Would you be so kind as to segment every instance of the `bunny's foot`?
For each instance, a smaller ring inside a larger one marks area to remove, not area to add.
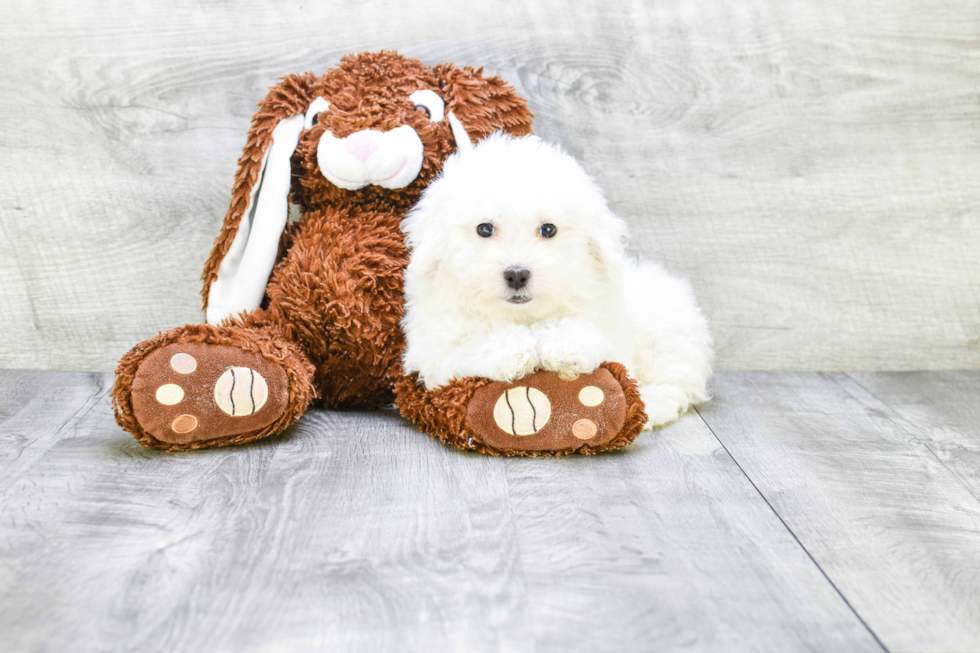
[[[571,453],[593,454],[626,446],[636,438],[647,419],[635,380],[630,380],[624,366],[614,363],[605,363],[593,372],[566,380],[552,372],[537,372],[512,383],[496,382],[479,378],[463,379],[427,392],[411,376],[401,380],[396,389],[399,407],[407,418],[417,423],[423,431],[457,447],[495,455],[520,456],[563,455]]]
[[[243,443],[283,431],[302,414],[314,394],[310,385],[312,367],[295,346],[281,339],[274,329],[192,325],[168,332],[134,347],[120,362],[113,396],[118,424],[133,434],[144,446],[174,450],[192,449]]]

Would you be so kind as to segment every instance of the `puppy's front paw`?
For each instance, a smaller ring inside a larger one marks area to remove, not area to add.
[[[559,323],[536,331],[535,336],[537,351],[542,369],[557,372],[562,378],[570,379],[582,374],[589,374],[607,359],[609,346],[606,336],[597,328],[592,325],[568,322]]]
[[[511,381],[529,374],[538,366],[538,357],[534,340],[528,327],[512,327],[495,332],[482,342],[471,354],[472,358],[471,364],[473,375],[484,376],[495,381]]]
[[[651,385],[640,388],[641,397],[645,405],[645,409],[649,419],[643,430],[650,430],[656,427],[663,426],[677,420],[690,407],[690,402],[686,393],[679,388],[671,385]]]

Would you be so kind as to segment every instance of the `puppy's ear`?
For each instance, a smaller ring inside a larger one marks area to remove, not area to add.
[[[448,63],[435,66],[433,71],[438,80],[448,111],[459,120],[472,142],[477,142],[495,131],[502,130],[514,136],[530,135],[533,115],[527,108],[526,100],[518,96],[512,87],[497,76],[483,76],[483,70],[470,67],[462,68]],[[454,129],[454,138],[458,130]]]
[[[618,278],[626,262],[625,248],[627,236],[627,228],[625,222],[604,205],[593,213],[589,221],[590,229],[588,240],[590,254],[600,265],[610,279]]]
[[[405,243],[411,252],[410,264],[417,273],[427,277],[434,275],[443,258],[445,229],[439,217],[442,203],[439,186],[430,186],[428,190],[414,206],[410,208],[400,226],[401,230],[405,235]]]
[[[264,296],[267,283],[278,254],[280,240],[287,221],[288,197],[291,186],[291,159],[303,130],[311,127],[314,115],[330,107],[326,99],[309,97],[315,78],[311,73],[303,76],[287,76],[268,93],[254,117],[235,178],[230,205],[203,274],[203,294],[207,323],[216,324],[233,315],[258,308]]]

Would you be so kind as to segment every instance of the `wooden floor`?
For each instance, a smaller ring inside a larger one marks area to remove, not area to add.
[[[113,423],[107,374],[0,372],[0,647],[5,651],[573,651],[980,651],[980,372],[916,373],[730,373],[717,376],[715,401],[623,451],[591,458],[521,460],[464,455],[416,432],[391,410],[368,414],[313,411],[284,436],[237,448],[177,454],[145,450]]]

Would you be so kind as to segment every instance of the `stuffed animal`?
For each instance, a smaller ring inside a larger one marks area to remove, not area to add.
[[[460,142],[469,144],[499,129],[518,136],[530,133],[532,116],[525,103],[503,80],[449,63],[431,67],[392,51],[349,55],[325,74],[289,75],[271,89],[255,114],[234,182],[231,202],[202,278],[206,324],[181,326],[136,345],[121,359],[112,396],[118,424],[148,447],[179,451],[244,443],[286,430],[313,403],[328,407],[375,408],[396,400],[403,414],[426,432],[461,448],[496,454],[529,455],[599,451],[631,443],[644,423],[642,403],[624,368],[612,363],[570,382],[549,373],[537,373],[513,385],[469,377],[429,392],[401,372],[403,296],[403,272],[408,260],[400,221]],[[287,218],[290,200],[300,208],[301,218],[294,223]]]

